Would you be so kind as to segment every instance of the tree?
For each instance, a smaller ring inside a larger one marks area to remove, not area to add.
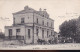
[[[72,38],[74,41],[74,38],[76,34],[76,28],[77,28],[76,24],[77,20],[75,19],[71,19],[73,20],[66,21],[61,24],[59,28],[60,30],[60,35],[66,38]]]
[[[76,27],[77,25],[76,32],[75,39],[77,43],[80,43],[80,15],[78,19],[77,18]]]

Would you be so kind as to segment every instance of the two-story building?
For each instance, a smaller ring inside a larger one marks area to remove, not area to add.
[[[5,26],[5,35],[6,39],[12,39],[10,40],[14,39],[18,40],[17,39],[21,40],[25,40],[23,41],[28,44],[32,43],[36,44],[38,39],[42,39],[43,40],[48,41],[49,37],[54,35],[54,20],[50,18],[49,19],[49,15],[46,11],[46,10],[45,8],[42,12],[42,10],[40,7],[39,11],[37,11],[27,6],[26,7],[25,5],[24,10],[18,11],[20,12],[13,13],[13,25],[11,26]]]

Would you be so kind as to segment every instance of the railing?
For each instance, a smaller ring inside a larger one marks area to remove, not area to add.
[[[24,38],[24,36],[18,36],[17,34],[16,39],[21,40],[25,39]]]
[[[8,40],[16,40],[16,39],[20,40],[24,40],[24,36],[5,36],[5,39]]]

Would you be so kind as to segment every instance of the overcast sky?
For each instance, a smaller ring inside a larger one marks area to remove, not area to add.
[[[48,14],[49,12],[50,18],[54,19],[54,30],[58,32],[59,32],[59,25],[60,25],[66,20],[75,19],[73,18],[78,18],[78,17],[80,14],[80,0],[0,0],[0,30],[1,28],[3,33],[4,31],[4,26],[8,26],[12,25],[13,21],[13,17],[12,13],[17,12],[24,9],[24,7],[28,5],[30,7],[36,10],[39,10],[39,8],[42,8],[42,10],[45,9],[47,9]]]

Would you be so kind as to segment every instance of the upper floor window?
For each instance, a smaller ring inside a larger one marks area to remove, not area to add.
[[[43,16],[44,18],[44,15]]]
[[[51,28],[52,26],[52,21],[51,23]]]
[[[42,22],[42,25],[44,25],[44,19]]]
[[[29,17],[28,18],[29,20]]]
[[[47,21],[47,25],[48,27],[48,23]]]
[[[16,32],[20,32],[20,29],[16,29]]]
[[[51,37],[53,34],[51,30],[51,32]]]
[[[14,22],[13,22],[15,25],[15,18],[13,18]]]
[[[38,17],[37,19],[37,24],[38,22]]]
[[[24,23],[24,18],[21,18],[21,23]]]

